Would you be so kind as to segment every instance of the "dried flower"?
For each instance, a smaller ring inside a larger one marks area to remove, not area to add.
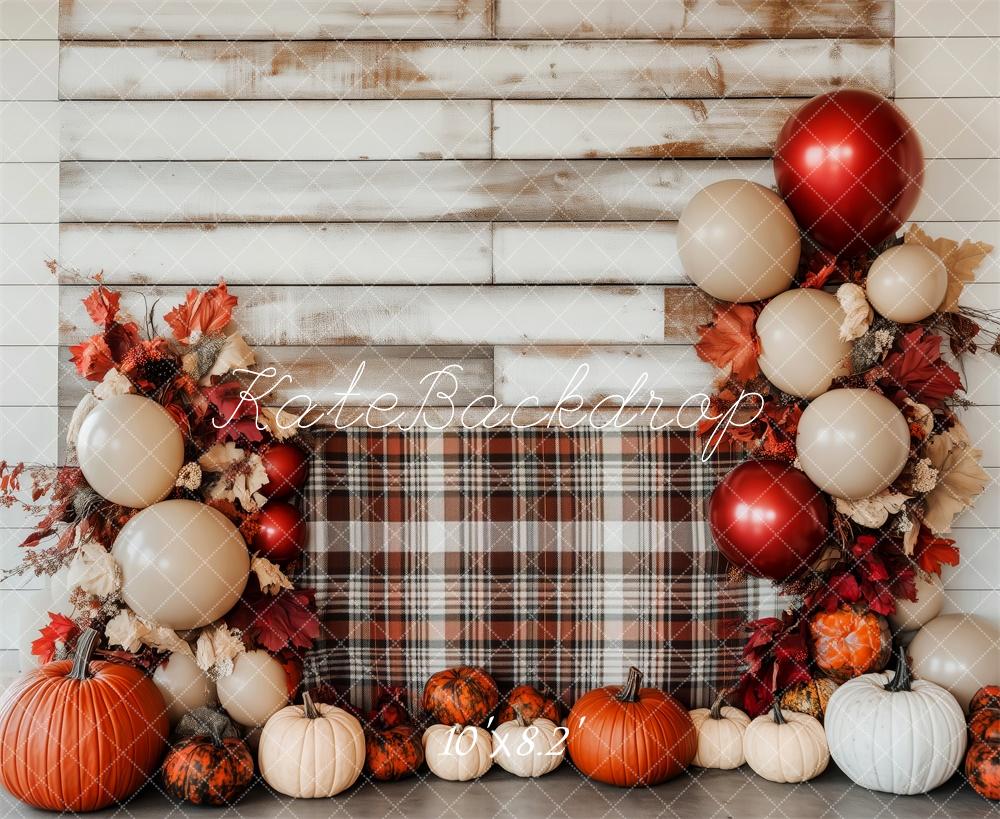
[[[836,297],[845,316],[840,328],[839,337],[844,341],[851,341],[859,338],[865,334],[870,326],[874,317],[874,312],[868,302],[864,290],[859,285],[851,283],[844,283],[838,288]]]
[[[112,397],[131,393],[135,390],[130,380],[117,369],[109,369],[100,383],[93,390],[94,395],[99,399],[103,400]]]
[[[110,645],[120,645],[126,652],[136,652],[142,644],[142,638],[148,630],[131,610],[123,608],[117,615],[108,622],[105,628],[105,634]]]
[[[102,598],[108,597],[116,593],[121,585],[121,570],[116,560],[104,547],[92,540],[86,540],[81,543],[69,567],[66,584],[71,588],[78,587],[89,594]]]
[[[222,375],[236,369],[245,368],[255,364],[255,355],[240,334],[233,334],[225,338],[215,360],[208,371],[201,378],[201,384],[208,385],[212,376]]]
[[[905,502],[911,498],[907,494],[892,491],[889,487],[875,495],[861,500],[851,501],[835,497],[836,508],[838,512],[847,516],[852,520],[862,526],[869,528],[878,528],[885,524],[890,514],[898,514],[904,507]]]
[[[260,407],[261,420],[268,428],[273,438],[279,441],[283,441],[293,437],[297,434],[297,426],[298,416],[280,408],[276,410],[268,407]]]
[[[223,472],[231,465],[242,460],[244,456],[244,450],[236,446],[234,442],[230,441],[225,443],[216,443],[198,458],[198,463],[205,472]]]
[[[219,679],[232,673],[234,659],[247,650],[238,631],[232,630],[224,623],[218,623],[204,629],[197,640],[195,657],[197,665],[213,679]]]
[[[84,421],[93,409],[100,403],[93,393],[88,392],[82,397],[74,410],[67,428],[66,437],[67,444],[71,449],[76,447],[80,430]]]
[[[938,477],[938,471],[933,466],[929,458],[920,458],[913,464],[911,482],[912,491],[923,494],[931,491],[937,483]]]
[[[264,593],[272,595],[276,594],[282,589],[292,589],[293,585],[287,577],[276,564],[263,557],[255,556],[251,560],[251,569],[255,574],[261,589]]]
[[[202,480],[202,470],[200,466],[197,462],[188,462],[183,466],[179,472],[175,482],[175,486],[191,491],[195,491],[201,486]]]

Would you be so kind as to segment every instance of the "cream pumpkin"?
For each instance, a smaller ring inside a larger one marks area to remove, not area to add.
[[[754,719],[747,728],[744,737],[744,753],[746,761],[757,774],[770,781],[781,783],[797,783],[811,780],[823,772],[829,763],[830,755],[823,726],[817,719],[806,714],[781,710],[776,699],[771,711]]]
[[[494,730],[494,761],[505,770],[520,777],[539,777],[554,771],[563,762],[565,754],[565,741],[567,730],[544,718],[539,718],[532,721],[526,719],[518,708],[518,718],[501,724]]]
[[[425,759],[430,770],[437,776],[443,779],[453,781],[468,781],[480,777],[492,767],[493,744],[490,734],[484,729],[472,726],[434,724],[427,728],[423,737]]]
[[[719,695],[711,709],[703,708],[691,710],[689,714],[697,732],[698,746],[692,764],[699,767],[729,770],[737,768],[744,764],[745,760],[743,749],[744,734],[751,721],[748,715],[736,708],[722,705],[723,695]]]
[[[365,737],[359,721],[345,710],[326,704],[313,704],[307,692],[303,697],[303,705],[288,706],[275,713],[265,725],[259,741],[258,762],[262,777],[276,791],[294,798],[322,798],[336,795],[354,784],[361,772],[365,761]]]

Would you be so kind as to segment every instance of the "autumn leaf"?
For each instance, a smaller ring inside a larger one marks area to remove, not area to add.
[[[937,406],[963,388],[960,375],[941,359],[942,337],[927,332],[925,328],[917,327],[899,338],[895,347],[885,358],[884,367],[890,382],[905,392],[911,399],[932,406]]]
[[[905,244],[914,244],[928,248],[940,257],[944,263],[948,273],[948,285],[945,297],[939,309],[940,312],[954,312],[958,307],[958,302],[965,285],[972,282],[975,277],[975,272],[986,256],[994,249],[989,243],[964,240],[960,243],[948,238],[931,238],[914,224],[907,232],[904,238]]]
[[[193,343],[204,335],[221,332],[231,320],[232,312],[238,301],[236,297],[229,294],[223,280],[217,286],[203,293],[193,288],[187,295],[185,303],[176,307],[163,317],[171,328],[176,339],[183,343]]]
[[[121,294],[100,285],[92,291],[90,295],[83,300],[83,304],[88,314],[94,323],[106,329],[115,321],[119,309]]]
[[[940,575],[942,565],[957,566],[959,562],[959,551],[952,539],[935,537],[926,527],[921,527],[914,552],[914,556],[920,569],[927,573]]]
[[[310,648],[320,632],[319,622],[312,608],[313,596],[309,591],[284,589],[274,596],[262,591],[255,578],[251,577],[244,593],[234,608],[225,618],[228,626],[241,630],[245,636],[266,650],[276,653],[287,647]]]
[[[971,446],[963,426],[956,424],[952,429],[934,436],[927,441],[924,448],[924,456],[930,459],[932,466],[938,470],[938,483],[925,497],[922,521],[933,533],[938,534],[949,532],[955,517],[971,505],[974,498],[982,492],[989,480],[989,476],[978,462],[983,452]]]
[[[756,311],[748,305],[734,304],[716,307],[713,321],[698,328],[700,340],[694,348],[701,359],[723,369],[730,367],[733,376],[744,383],[759,374],[757,359],[760,351],[759,342],[754,331]]]
[[[51,662],[55,656],[57,643],[64,643],[79,632],[79,628],[75,622],[61,613],[48,612],[50,623],[40,630],[40,637],[33,641],[31,645],[31,654],[39,657],[42,663]]]

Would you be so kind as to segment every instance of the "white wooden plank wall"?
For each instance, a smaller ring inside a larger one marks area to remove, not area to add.
[[[691,352],[692,332],[709,307],[686,283],[676,257],[675,219],[692,192],[713,179],[742,176],[772,183],[768,158],[777,129],[804,96],[851,84],[894,94],[921,131],[929,162],[925,194],[915,215],[930,232],[1000,243],[1000,7],[995,0],[630,0],[353,0],[339,1],[73,0],[0,0],[0,254],[3,260],[0,344],[2,455],[53,461],[57,435],[83,390],[65,350],[88,330],[78,302],[86,283],[66,272],[59,290],[41,261],[57,257],[66,268],[176,298],[188,287],[225,277],[241,296],[240,322],[262,357],[296,379],[281,399],[302,392],[330,404],[364,360],[361,403],[392,389],[404,404],[421,400],[425,373],[450,364],[462,366],[457,404],[490,390],[512,405],[530,393],[552,402],[580,362],[592,367],[582,391],[591,402],[626,390],[645,371],[657,393],[675,402],[710,385],[710,372]],[[959,531],[964,564],[947,578],[952,604],[1000,620],[1000,492],[996,481]],[[995,364],[975,362],[967,372],[976,407],[966,417],[994,478],[1000,478],[1000,382]],[[15,668],[17,636],[37,615],[45,593],[0,591],[0,606],[16,595],[19,619],[0,622],[0,670]],[[992,254],[967,302],[1000,307],[1000,254]],[[21,521],[0,510],[5,564]]]

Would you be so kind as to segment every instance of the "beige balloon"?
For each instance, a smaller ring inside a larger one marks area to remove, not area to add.
[[[758,363],[765,377],[781,390],[794,396],[810,398],[820,395],[829,389],[834,378],[848,374],[851,344],[840,339],[839,328],[845,317],[835,295],[814,289],[795,289],[780,294],[768,302],[757,319],[756,328],[761,347]]]
[[[122,595],[127,605],[142,617],[176,630],[190,629],[210,623],[227,613],[238,600],[247,583],[250,560],[245,542],[236,527],[219,511],[197,501],[176,499],[161,502],[141,511],[124,525],[114,543],[112,553],[122,569]]]
[[[891,401],[876,392],[862,389],[836,389],[815,398],[804,411],[799,423],[796,444],[801,468],[820,489],[838,498],[857,500],[869,497],[890,485],[901,472],[908,458],[910,438],[909,429],[904,417]]]
[[[917,245],[905,244],[890,248],[878,256],[870,267],[866,282],[866,292],[870,303],[877,312],[890,320],[901,323],[910,323],[920,321],[937,311],[946,295],[948,280],[947,270],[941,258],[928,248]]]
[[[908,647],[914,676],[940,684],[954,695],[963,709],[967,711],[972,697],[980,687],[1000,681],[1000,627],[979,617],[963,614],[944,614],[930,621],[919,630]]]
[[[115,503],[132,508],[144,508],[163,499],[172,490],[184,458],[184,444],[181,430],[170,414],[161,406],[150,399],[135,395],[121,395],[102,400],[87,416],[81,426],[77,441],[77,458],[87,482],[100,495]]]
[[[255,650],[240,655],[235,659],[233,673],[217,680],[217,690],[220,703],[234,721],[246,727],[256,727],[264,725],[271,716],[287,705],[289,697],[286,672],[280,662],[264,651]]]
[[[178,653],[173,653],[167,662],[157,667],[153,675],[153,680],[162,695],[167,706],[169,719],[172,725],[176,724],[183,716],[196,708],[211,704],[216,700],[215,684],[197,665],[192,657]]]
[[[685,274],[697,285],[714,297],[731,302],[752,302],[776,295],[789,287],[797,268],[801,247],[800,233],[792,214],[782,199],[771,190],[751,181],[734,179],[714,183],[701,190],[687,203],[680,217],[677,233],[678,248]]]
[[[945,598],[943,587],[938,575],[918,572],[916,580],[917,601],[911,601],[904,598],[896,598],[896,611],[887,617],[894,633],[915,631],[940,614],[944,606]]]

